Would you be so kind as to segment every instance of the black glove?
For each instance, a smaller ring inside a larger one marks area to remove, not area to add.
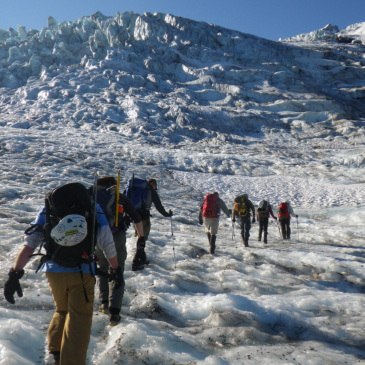
[[[173,213],[170,209],[168,213],[169,214],[168,217],[172,217],[173,215]]]
[[[202,225],[203,224],[203,220],[202,216],[199,216],[199,224]]]
[[[254,217],[252,219],[252,223],[256,223],[254,222],[256,221]]]
[[[126,228],[127,229],[129,228],[131,224],[131,220],[129,216],[125,214],[123,216],[123,221]]]
[[[120,266],[118,266],[118,268],[116,270],[110,267],[109,269],[109,273],[110,277],[109,277],[108,281],[113,283],[112,285],[113,289],[118,289],[124,284],[124,280],[123,273]]]
[[[296,218],[298,218],[298,215],[296,215]]]
[[[235,222],[236,221],[234,216],[232,219],[232,222]]]
[[[8,274],[9,278],[5,283],[4,288],[4,294],[5,298],[9,303],[14,304],[15,304],[14,295],[16,291],[19,298],[23,296],[23,294],[19,281],[23,276],[24,274],[24,270],[16,271],[12,268],[11,268]]]
[[[145,247],[145,238],[143,237],[139,237],[137,241],[137,250],[142,249],[146,248]]]

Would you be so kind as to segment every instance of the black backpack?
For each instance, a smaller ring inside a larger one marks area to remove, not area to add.
[[[115,187],[106,187],[97,185],[97,196],[96,200],[98,204],[102,210],[108,222],[110,227],[115,227],[116,215],[116,194]],[[122,205],[119,205],[118,223],[118,227],[125,231],[129,228],[127,227],[126,218],[124,214]],[[87,187],[87,189],[90,196],[94,195],[93,194],[93,186]]]
[[[45,207],[46,223],[44,227],[37,227],[37,230],[43,231],[44,239],[38,253],[31,256],[41,255],[42,259],[37,271],[43,263],[52,260],[59,265],[67,268],[76,267],[81,268],[81,263],[87,263],[92,264],[95,245],[96,229],[95,216],[92,207],[92,203],[88,192],[85,186],[80,183],[75,182],[66,184],[55,189],[46,194],[45,203]],[[73,246],[66,247],[60,245],[53,240],[51,236],[52,229],[66,216],[72,214],[84,216],[87,223],[87,235],[82,241]],[[34,226],[32,226],[24,232],[30,235],[34,230]],[[42,247],[46,249],[46,254],[41,254]]]
[[[257,211],[259,218],[268,218],[269,216],[269,205],[267,201],[265,200],[261,200],[263,201],[260,201]]]
[[[91,264],[97,262],[94,254],[96,239],[96,203],[91,199],[85,186],[80,183],[75,182],[66,184],[55,189],[46,194],[45,203],[45,207],[46,223],[44,227],[32,226],[25,231],[25,234],[30,234],[36,231],[41,231],[44,235],[44,239],[38,253],[30,256],[42,256],[41,260],[36,272],[39,270],[43,263],[52,260],[59,265],[67,268],[78,267],[81,278],[85,300],[89,302],[83,279],[83,273],[81,265],[83,263],[89,264],[91,275],[93,272]],[[67,247],[59,245],[52,239],[51,234],[52,230],[66,215],[76,214],[85,217],[87,224],[87,235],[82,241],[75,245]],[[42,247],[46,249],[46,254],[41,253]]]
[[[76,267],[89,262],[94,252],[95,242],[92,242],[93,232],[95,228],[91,206],[91,200],[85,186],[80,183],[75,182],[61,186],[48,193],[46,197],[46,206],[45,247],[47,254],[53,261],[61,266],[68,267]],[[56,226],[62,218],[71,214],[77,214],[85,217],[87,224],[87,236],[79,244],[69,247],[61,246],[55,242],[49,234],[54,226]],[[47,204],[49,209],[47,213]]]
[[[234,209],[240,217],[245,217],[249,216],[250,212],[249,213],[249,208],[245,194],[237,196],[234,200]]]

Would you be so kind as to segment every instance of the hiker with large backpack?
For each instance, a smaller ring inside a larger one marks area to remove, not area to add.
[[[121,279],[118,273],[118,266],[115,247],[111,230],[99,206],[95,203],[95,199],[91,199],[85,186],[79,183],[69,183],[54,189],[46,195],[45,205],[39,212],[36,218],[25,232],[25,244],[19,252],[14,265],[9,272],[9,278],[4,285],[4,297],[11,304],[15,304],[14,295],[16,291],[19,297],[23,295],[19,280],[24,276],[24,267],[32,256],[41,255],[41,271],[46,273],[47,278],[56,308],[48,330],[47,338],[49,351],[54,357],[53,365],[81,365],[86,363],[86,357],[91,331],[93,311],[95,276],[95,262],[94,253],[95,241],[103,251],[111,266],[110,273],[111,278],[118,286]],[[33,255],[34,251],[41,244],[38,254]],[[47,253],[41,253],[42,246]]]
[[[295,214],[288,200],[285,201],[281,203],[280,203],[278,211],[278,218],[280,223],[283,239],[290,239],[291,233],[290,222],[291,216],[297,218],[299,216]]]
[[[233,211],[229,210],[224,202],[219,196],[219,192],[214,192],[214,193],[206,195],[203,201],[200,206],[199,219],[199,223],[202,225],[204,222],[205,230],[207,236],[210,248],[210,254],[214,254],[216,246],[216,237],[218,232],[220,212],[223,211],[227,215],[228,219]]]
[[[238,196],[234,200],[234,206],[232,216],[232,221],[235,222],[236,216],[240,218],[241,238],[242,236],[243,243],[245,247],[249,247],[248,241],[249,241],[250,234],[249,232],[251,228],[251,216],[250,211],[252,211],[252,223],[255,223],[255,209],[253,204],[248,198],[248,194],[243,194]]]
[[[142,218],[143,232],[145,240],[147,242],[151,228],[150,211],[153,203],[158,212],[165,217],[173,217],[173,211],[166,212],[162,204],[159,196],[157,192],[157,181],[152,178],[145,180],[137,178],[133,177],[129,180],[124,193],[125,193],[132,202],[137,211]],[[136,251],[132,263],[132,271],[136,271],[144,269],[144,265],[150,264],[146,256],[145,249],[145,245],[142,246],[137,244]],[[137,231],[135,231],[135,235],[137,235]]]
[[[264,243],[267,244],[268,229],[269,213],[273,219],[277,220],[277,217],[275,217],[272,210],[272,206],[270,204],[268,200],[261,200],[258,207],[257,212],[257,219],[259,223],[259,228],[258,241],[261,241],[262,237],[262,233],[264,233]]]
[[[97,180],[97,188],[96,201],[100,206],[108,222],[112,232],[117,254],[118,268],[121,278],[118,287],[114,283],[109,281],[108,276],[109,263],[102,250],[98,247],[96,249],[96,255],[98,259],[98,275],[99,297],[101,303],[99,310],[105,314],[109,314],[109,323],[112,327],[120,322],[120,312],[124,295],[125,283],[123,276],[127,254],[126,245],[126,233],[131,221],[135,224],[138,234],[137,246],[143,246],[145,242],[143,232],[142,219],[126,195],[118,194],[119,190],[120,173],[116,179],[112,176],[106,176],[102,177]],[[91,196],[95,193],[92,185],[88,189]]]

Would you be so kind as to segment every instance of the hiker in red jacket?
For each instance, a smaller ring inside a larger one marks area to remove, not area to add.
[[[205,231],[207,235],[210,247],[210,253],[213,254],[215,253],[215,249],[216,237],[218,231],[220,211],[222,210],[227,215],[228,219],[233,211],[229,210],[223,200],[219,198],[218,192],[214,192],[213,194],[207,194],[203,202],[202,202],[199,214],[199,223],[205,225]]]
[[[278,216],[281,227],[283,239],[290,239],[291,230],[290,227],[290,216],[297,218],[299,216],[295,214],[288,200],[284,201],[284,202],[280,203],[278,211]]]

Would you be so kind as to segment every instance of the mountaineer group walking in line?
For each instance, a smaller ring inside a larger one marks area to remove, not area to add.
[[[157,180],[152,178],[146,180],[133,177],[129,180],[125,190],[120,195],[120,172],[117,179],[113,176],[95,177],[93,185],[87,188],[81,183],[73,182],[57,187],[46,194],[44,205],[24,235],[25,244],[20,250],[13,266],[8,273],[8,278],[4,286],[4,297],[11,304],[15,303],[14,295],[23,296],[20,281],[24,274],[24,268],[32,256],[40,257],[39,271],[45,272],[55,305],[55,312],[49,326],[47,337],[48,349],[54,360],[53,365],[85,365],[88,345],[90,339],[94,299],[94,286],[97,279],[101,312],[109,315],[109,325],[113,326],[118,324],[121,318],[120,314],[125,287],[124,274],[127,255],[126,244],[126,231],[133,222],[136,238],[136,249],[131,265],[131,271],[139,271],[149,264],[145,252],[146,242],[149,237],[151,229],[150,210],[153,203],[160,214],[165,217],[171,217],[171,230],[173,212],[164,209],[157,191]],[[258,240],[268,244],[269,216],[280,223],[278,227],[283,239],[290,239],[291,234],[290,221],[291,217],[298,218],[287,200],[279,204],[278,218],[273,214],[272,206],[267,199],[261,200],[255,215],[255,208],[247,193],[236,196],[233,202],[233,209],[228,209],[226,204],[220,197],[218,191],[206,195],[200,205],[198,221],[205,229],[209,245],[209,253],[215,255],[220,216],[222,212],[235,223],[238,219],[243,246],[249,248],[250,229],[257,219],[259,225]]]

